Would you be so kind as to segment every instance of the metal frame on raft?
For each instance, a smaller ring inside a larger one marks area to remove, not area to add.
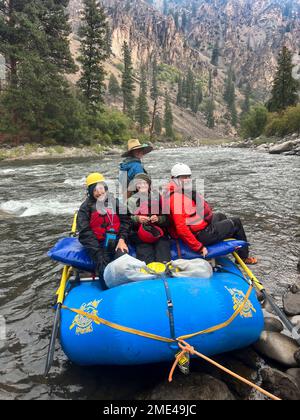
[[[239,306],[239,307],[228,321],[218,326],[213,327],[206,331],[196,333],[201,334],[214,331],[217,329],[224,328],[236,318],[241,312],[246,304],[253,289],[254,288],[262,293],[264,298],[268,300],[276,312],[290,331],[294,330],[294,327],[268,294],[265,289],[252,272],[240,258],[237,252],[233,252],[233,256],[240,265],[249,280],[248,283],[250,287],[244,301]],[[190,334],[171,341],[177,342],[179,350],[169,376],[169,382],[171,382],[174,371],[180,360],[188,355],[195,355],[205,360],[230,375],[260,392],[269,398],[275,400],[280,400],[279,398],[270,393],[265,390],[233,372],[204,355],[198,352],[184,340],[191,338]],[[48,376],[53,363],[55,350],[55,345],[60,325],[61,317],[61,311],[63,308],[67,285],[72,275],[74,268],[69,266],[64,266],[59,288],[56,293],[57,297],[56,312],[50,341],[47,358],[45,372],[45,376]],[[165,337],[149,337],[152,335],[141,331],[137,331],[115,324],[113,324],[99,318],[99,320],[94,320],[113,328],[121,329],[126,332],[145,336],[155,339]],[[72,228],[70,236],[76,236],[77,224],[77,212],[74,217]],[[88,278],[80,279],[80,282],[88,282],[96,279],[92,277]],[[90,317],[90,314],[83,313],[83,316]],[[159,277],[165,277],[165,272],[163,276],[160,272]],[[300,339],[298,343],[300,344]]]

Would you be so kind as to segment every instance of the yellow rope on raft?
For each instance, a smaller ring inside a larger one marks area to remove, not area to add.
[[[68,310],[75,313],[79,315],[81,315],[93,321],[98,325],[102,324],[114,329],[131,334],[132,334],[159,341],[170,343],[173,343],[175,340],[157,335],[138,330],[131,328],[125,327],[115,323],[111,322],[92,314],[87,313],[81,310],[65,307],[67,306],[62,306],[62,309]]]
[[[94,321],[98,325],[102,324],[115,329],[132,334],[159,341],[169,343],[177,342],[182,351],[176,358],[169,376],[169,381],[172,381],[173,374],[178,363],[182,356],[188,353],[195,355],[203,359],[222,370],[228,374],[239,380],[260,392],[273,400],[280,400],[279,398],[268,392],[246,379],[238,375],[221,365],[204,355],[196,351],[194,348],[184,341],[182,337],[175,340],[157,335],[134,329],[122,326],[118,324],[110,322],[101,318],[96,315],[90,314],[80,310],[70,308],[63,306],[62,308],[83,316]],[[191,338],[200,335],[211,333],[219,330],[225,328],[232,323],[237,316],[242,312],[250,296],[254,286],[251,285],[243,302],[228,321],[225,322],[216,326],[184,337]]]
[[[245,306],[249,299],[253,289],[253,286],[251,285],[247,293],[243,302],[230,318],[225,322],[214,327],[192,334],[179,337],[178,340],[185,340],[190,339],[196,336],[212,333],[219,330],[223,329],[229,326],[237,317],[243,310]]]
[[[175,340],[169,338],[146,332],[123,326],[111,322],[92,314],[87,313],[81,310],[70,308],[63,306],[62,309],[68,310],[82,316],[94,321],[98,325],[102,324],[114,329],[131,334],[132,334],[155,340],[169,343],[173,343],[185,339],[189,339],[201,335],[212,333],[225,328],[229,326],[237,317],[243,310],[250,297],[253,288],[252,284],[247,293],[243,302],[237,309],[231,317],[226,321],[220,324],[210,328],[188,335],[179,337]]]

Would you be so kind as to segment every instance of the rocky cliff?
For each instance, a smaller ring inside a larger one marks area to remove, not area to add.
[[[207,88],[210,71],[213,71],[217,123],[226,126],[225,132],[233,133],[229,125],[223,117],[226,112],[223,100],[224,80],[229,67],[235,71],[237,90],[237,106],[239,111],[243,97],[242,93],[246,83],[250,83],[256,101],[265,101],[268,97],[277,64],[277,57],[280,49],[284,43],[294,52],[295,76],[300,78],[300,0],[169,0],[165,2],[161,0],[103,0],[109,19],[112,32],[112,45],[113,57],[108,67],[109,72],[114,72],[114,68],[122,59],[122,46],[125,40],[131,47],[134,66],[137,70],[141,63],[145,64],[150,63],[155,55],[159,61],[182,71],[193,68],[196,76],[203,81],[204,95],[208,93]],[[80,23],[80,12],[82,8],[82,0],[70,0],[69,10],[71,23],[75,35]],[[185,110],[178,109],[176,120],[186,120]],[[168,86],[174,102],[177,94],[174,86]],[[217,63],[212,64],[213,50],[217,50]],[[76,52],[76,35],[73,36],[72,50]],[[203,125],[198,115],[196,123]],[[197,128],[190,134],[194,136]]]
[[[205,78],[210,67],[213,48],[217,46],[219,54],[218,67],[222,75],[230,65],[235,70],[238,84],[241,89],[248,80],[257,94],[257,98],[263,100],[267,97],[277,64],[277,57],[280,49],[284,43],[294,52],[295,76],[300,77],[300,0],[167,0],[167,15],[163,14],[163,0],[130,0],[126,1],[114,0],[104,0],[111,21],[113,53],[118,57],[122,56],[121,46],[125,40],[131,44],[134,65],[151,60],[154,54],[159,56],[162,61],[180,68],[191,66]],[[79,11],[82,6],[82,0],[70,0],[71,18],[75,29],[78,24]]]
[[[101,3],[105,5],[110,21],[112,32],[112,46],[113,54],[118,58],[122,58],[122,48],[124,41],[127,41],[131,47],[133,62],[136,67],[142,63],[146,63],[152,59],[155,54],[161,61],[182,68],[186,67],[187,63],[192,66],[196,67],[200,70],[208,67],[209,59],[199,51],[189,46],[185,36],[182,32],[177,30],[173,17],[171,15],[165,16],[145,1],[139,0],[119,1],[121,0],[105,0]],[[69,8],[70,12],[70,18],[75,32],[78,27],[80,18],[80,11],[82,7],[82,0],[71,0]]]
[[[295,76],[300,78],[300,58],[299,54],[300,42],[300,0],[181,0],[173,1],[167,1],[168,7],[167,11],[177,21],[177,25],[185,35],[190,45],[211,60],[213,48],[217,46],[220,55],[218,65],[222,70],[232,66],[236,73],[238,84],[241,88],[248,80],[256,93],[258,98],[264,100],[268,94],[277,64],[277,58],[280,48],[284,44],[294,52]],[[156,0],[155,5],[162,11],[163,4],[162,0]]]

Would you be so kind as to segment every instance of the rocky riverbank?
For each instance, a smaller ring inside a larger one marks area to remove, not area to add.
[[[95,157],[111,155],[121,155],[127,146],[104,146],[100,145],[90,146],[81,146],[75,147],[58,145],[46,147],[39,145],[29,144],[13,147],[0,147],[0,161],[4,161],[33,160],[73,158],[88,157]],[[214,140],[210,139],[203,139],[201,140],[193,140],[181,142],[160,142],[154,143],[154,148],[158,150],[169,149],[185,148],[207,146],[225,146],[232,141],[229,139],[222,140],[218,139]]]
[[[34,160],[67,158],[84,157],[95,157],[105,153],[105,149],[99,146],[89,147],[81,146],[83,147],[66,147],[57,145],[57,146],[44,147],[37,145],[27,144],[22,146],[12,147],[1,147],[0,152],[0,161]]]
[[[284,400],[300,400],[300,348],[298,344],[285,329],[281,321],[273,312],[269,304],[264,303],[265,330],[256,344],[250,348],[214,357],[217,362],[253,383],[257,384],[267,391]],[[241,400],[266,399],[261,394],[206,362],[197,359],[192,361],[192,372],[188,377],[177,372],[172,383],[162,382],[148,392],[141,393],[137,398],[143,400]],[[295,331],[300,328],[300,287],[293,285],[283,298],[284,310],[295,327]]]
[[[293,135],[280,140],[276,139],[268,139],[263,137],[255,139],[249,139],[235,142],[223,145],[226,147],[239,148],[250,148],[259,151],[263,152],[267,152],[271,154],[282,154],[288,156],[300,156],[300,137],[297,135]]]

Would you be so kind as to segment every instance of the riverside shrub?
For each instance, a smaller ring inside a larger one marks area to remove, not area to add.
[[[252,108],[250,112],[242,119],[241,126],[241,133],[244,138],[256,138],[262,135],[264,131],[268,121],[268,113],[267,109],[263,106],[257,106]]]
[[[287,121],[288,127],[288,132],[291,133],[298,133],[296,134],[300,135],[300,104],[295,107],[289,107],[286,112]]]
[[[269,137],[274,136],[283,137],[287,135],[296,133],[300,136],[300,105],[292,106],[288,108],[282,113],[273,113],[269,114],[268,118],[268,122],[265,130],[265,134]]]

